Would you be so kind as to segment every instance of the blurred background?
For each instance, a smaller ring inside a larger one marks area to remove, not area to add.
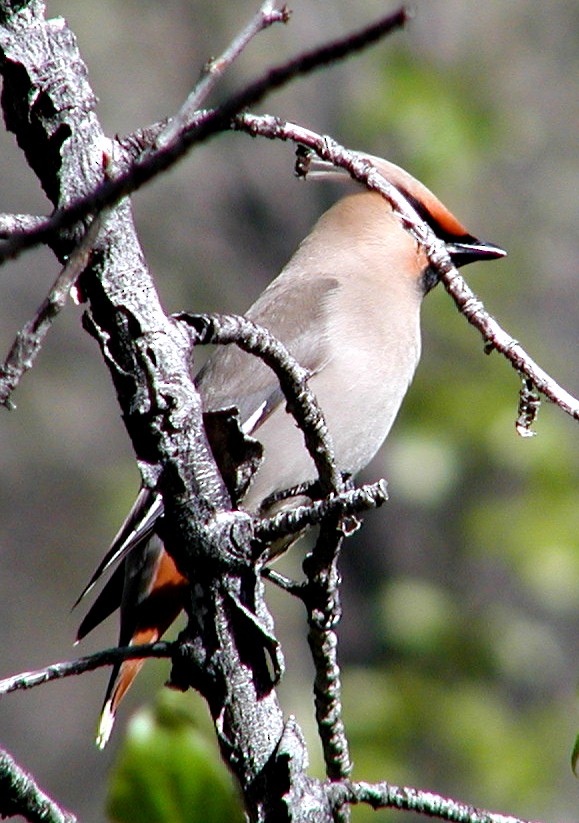
[[[569,763],[579,723],[576,691],[579,655],[579,509],[576,499],[579,459],[576,423],[544,403],[532,440],[515,436],[518,377],[500,356],[484,356],[482,342],[439,286],[423,305],[423,359],[394,431],[363,479],[388,478],[391,498],[343,548],[343,619],[340,629],[346,721],[357,778],[415,785],[514,815],[577,823],[579,788]],[[271,95],[257,111],[279,115],[396,162],[427,183],[473,233],[507,248],[508,259],[465,272],[489,311],[566,389],[578,394],[579,108],[579,5],[568,0],[414,0],[414,18],[405,30],[361,54]],[[140,482],[106,369],[94,342],[81,330],[81,308],[70,305],[55,325],[32,373],[27,374],[15,396],[17,411],[0,413],[0,677],[75,656],[71,644],[82,613],[69,610],[131,504]],[[327,187],[294,179],[292,146],[227,133],[198,148],[168,174],[133,197],[137,228],[166,309],[243,311],[285,262],[334,194]],[[47,15],[64,15],[77,36],[98,99],[98,114],[108,134],[124,134],[177,111],[208,57],[219,54],[258,6],[258,1],[166,0],[48,1]],[[53,796],[87,823],[103,820],[109,776],[120,756],[128,720],[138,708],[153,701],[168,671],[166,662],[149,663],[121,709],[113,739],[103,754],[92,742],[108,670],[8,696],[0,702],[0,742]],[[343,35],[396,7],[376,0],[294,0],[292,22],[260,34],[220,85],[212,103],[269,67],[329,38]],[[313,772],[322,773],[311,708],[311,675],[302,609],[274,590],[269,597],[289,669],[280,691],[286,713],[296,714],[309,740]],[[0,281],[0,357],[4,357],[19,327],[32,316],[59,270],[50,253],[41,249],[4,268]],[[10,135],[0,135],[0,210],[46,214],[50,208]],[[203,704],[193,694],[160,703],[161,718],[175,705],[207,746],[212,746]],[[117,642],[113,620],[82,645],[83,653]],[[354,819],[400,820],[400,813],[356,809]],[[284,561],[284,570],[299,576],[303,545]]]

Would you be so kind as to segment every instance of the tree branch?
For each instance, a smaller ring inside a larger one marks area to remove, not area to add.
[[[338,642],[335,629],[341,618],[340,588],[341,578],[338,568],[339,555],[344,534],[341,516],[329,514],[321,524],[319,537],[313,550],[304,559],[303,568],[307,578],[304,600],[307,612],[308,626],[308,642],[315,668],[314,695],[316,720],[320,734],[328,778],[336,780],[348,777],[352,768],[349,753],[349,746],[344,727],[341,697],[341,675],[337,657]],[[345,823],[349,818],[349,809],[338,807],[335,814],[336,823]]]
[[[169,658],[178,654],[178,644],[158,641],[157,643],[113,648],[105,650],[70,661],[55,663],[41,669],[22,673],[0,680],[0,697],[15,691],[26,690],[56,680],[89,672],[105,666],[113,665],[125,660],[151,657],[156,658]]]
[[[402,9],[353,34],[324,45],[264,73],[261,77],[230,97],[216,109],[198,112],[192,124],[172,142],[160,149],[148,153],[130,166],[129,171],[115,178],[104,182],[70,203],[57,209],[53,215],[32,231],[14,233],[10,239],[0,244],[0,262],[15,257],[24,249],[43,243],[49,243],[56,235],[94,212],[115,204],[123,197],[135,191],[159,173],[169,168],[186,153],[188,149],[229,128],[232,120],[241,110],[255,104],[271,91],[281,87],[297,77],[305,75],[364,49],[403,25],[408,18],[406,11]],[[6,43],[0,42],[5,51]]]
[[[296,534],[305,529],[321,523],[324,518],[337,516],[341,519],[379,507],[388,500],[386,480],[382,479],[373,484],[366,485],[353,489],[349,489],[314,502],[308,505],[299,506],[287,511],[283,511],[270,518],[258,522],[255,527],[255,535],[266,543],[286,535]]]
[[[162,538],[183,573],[194,570],[195,582],[184,649],[190,649],[189,665],[174,663],[175,681],[198,688],[209,702],[222,752],[239,779],[250,816],[261,819],[327,820],[328,808],[320,783],[305,776],[307,761],[303,741],[295,722],[283,723],[266,657],[277,672],[282,662],[262,595],[262,586],[251,561],[252,522],[239,513],[229,513],[230,502],[212,460],[202,427],[199,401],[189,377],[186,347],[174,326],[168,326],[136,241],[127,202],[118,205],[94,254],[91,269],[83,275],[81,290],[91,305],[85,323],[99,343],[117,389],[119,400],[146,482],[157,484],[163,494],[166,514]],[[60,209],[72,202],[87,204],[86,193],[111,191],[103,177],[103,137],[92,111],[94,100],[84,69],[76,75],[69,70],[82,64],[63,23],[43,23],[41,3],[32,2],[29,15],[2,29],[5,82],[4,102],[10,112],[10,122],[47,191]],[[245,90],[217,115],[208,114],[209,134],[228,119],[240,103],[312,67],[316,60],[331,60],[331,50],[321,51],[313,58],[307,55]],[[55,121],[66,135],[61,143],[50,142],[53,164],[43,165],[43,142],[53,138]],[[75,235],[62,232],[50,240],[60,256],[68,253]],[[12,103],[23,96],[23,77],[28,85],[24,99],[46,100],[29,112]],[[130,184],[145,180],[141,166]],[[204,119],[191,142],[202,139]],[[174,147],[163,155],[163,164],[179,149]],[[81,77],[84,85],[80,94],[75,86]],[[13,67],[24,63],[24,71],[13,72]]]
[[[249,44],[253,38],[277,22],[287,23],[291,14],[286,6],[276,10],[276,0],[266,0],[246,26],[219,57],[210,59],[203,68],[201,78],[176,115],[160,126],[159,132],[147,147],[156,149],[167,146],[178,138],[183,131],[194,121],[200,107],[210,94],[223,75]],[[154,132],[148,130],[150,140]]]
[[[284,759],[282,770],[276,769],[278,750],[284,734],[283,716],[273,689],[266,660],[271,641],[271,618],[266,609],[255,570],[243,556],[250,558],[250,524],[238,515],[226,515],[231,503],[213,460],[203,429],[200,402],[189,373],[188,346],[164,314],[137,241],[127,200],[114,210],[80,285],[90,305],[87,324],[100,343],[144,477],[151,483],[158,481],[165,503],[165,545],[186,575],[195,569],[196,599],[191,608],[190,634],[207,662],[203,681],[192,658],[187,682],[201,689],[210,705],[223,754],[239,779],[251,817],[267,819],[266,809],[278,807],[289,784],[281,778],[290,770],[300,776],[298,765],[306,757],[297,744],[291,751],[296,763]],[[62,21],[44,21],[42,4],[32,2],[25,15],[6,11],[8,22],[0,29],[4,78],[3,101],[21,145],[34,147],[35,156],[53,159],[51,163],[36,162],[35,169],[58,206],[81,200],[103,180],[103,133],[92,111],[94,101],[75,42]],[[55,152],[54,128],[67,131],[62,152]],[[61,255],[72,245],[65,234],[54,241]],[[308,796],[314,808],[326,800],[319,791]],[[248,625],[252,625],[253,643],[247,648]],[[304,818],[298,801],[293,819]],[[291,740],[301,740],[297,730]]]
[[[101,225],[101,219],[97,216],[92,221],[85,234],[56,279],[47,296],[37,311],[35,317],[24,326],[18,333],[3,364],[0,364],[0,404],[10,409],[15,408],[11,396],[25,372],[31,368],[55,319],[65,305],[71,290],[80,275],[87,265]]]
[[[269,669],[282,667],[271,619],[263,601],[261,581],[250,557],[254,526],[249,517],[231,511],[229,497],[214,463],[202,428],[200,403],[188,373],[188,350],[173,324],[164,316],[136,239],[128,203],[118,201],[177,160],[191,146],[230,126],[232,118],[243,108],[294,78],[364,47],[405,21],[403,10],[354,35],[315,50],[274,69],[227,100],[218,110],[193,113],[193,122],[159,150],[153,151],[114,180],[103,179],[102,150],[104,136],[92,110],[94,99],[75,45],[63,23],[44,20],[41,0],[15,4],[27,14],[15,13],[9,0],[0,0],[0,35],[5,83],[3,100],[10,124],[58,211],[34,231],[17,234],[0,248],[3,259],[32,244],[48,240],[61,258],[71,250],[77,233],[63,230],[107,204],[118,204],[81,283],[90,307],[86,323],[98,341],[114,381],[125,420],[146,482],[159,486],[166,508],[163,538],[180,569],[197,581],[191,597],[189,624],[174,669],[176,681],[199,688],[210,705],[221,750],[240,781],[251,818],[262,820],[327,821],[331,806],[338,818],[345,803],[367,802],[412,809],[448,820],[497,823],[510,818],[481,816],[475,810],[436,795],[382,784],[378,787],[344,782],[328,785],[306,777],[307,757],[301,734],[294,720],[284,724]],[[354,492],[341,494],[340,505],[326,501],[321,541],[306,562],[308,608],[314,658],[323,682],[316,695],[329,776],[342,778],[351,768],[342,726],[334,627],[339,617],[337,562],[343,504],[354,501]],[[396,190],[361,158],[318,134],[296,140],[296,128],[277,121],[238,116],[237,128],[309,144],[319,156],[349,170],[352,175],[386,196],[425,249],[444,282],[456,276],[445,249]],[[311,406],[304,419],[312,428],[312,447],[328,489],[342,490],[342,482],[325,447],[319,450],[321,422],[308,422]],[[24,688],[66,675],[57,667],[23,675],[13,688]],[[146,649],[135,647],[112,651],[147,657]],[[91,654],[87,667],[100,665]],[[376,487],[375,501],[386,493]]]
[[[27,214],[0,214],[0,239],[6,239],[19,232],[28,232],[41,225],[48,218],[40,216]]]
[[[453,823],[533,823],[517,817],[483,810],[434,793],[396,785],[384,782],[375,784],[363,782],[344,781],[330,785],[327,790],[332,801],[340,805],[345,802],[353,805],[363,803],[370,805],[373,809],[388,808],[415,812]]]
[[[446,290],[454,300],[459,310],[474,327],[478,329],[485,341],[487,353],[495,351],[503,355],[520,374],[528,379],[536,389],[574,419],[579,421],[579,400],[566,391],[535,362],[515,339],[511,337],[487,311],[482,303],[464,280],[452,266],[447,266],[446,261],[440,260],[437,267]],[[528,431],[528,426],[524,429]]]
[[[31,775],[22,769],[6,751],[0,749],[0,818],[20,816],[32,823],[76,823],[77,818],[63,809],[45,793],[40,788]]]
[[[342,487],[342,480],[335,464],[332,441],[316,397],[307,385],[308,372],[290,354],[285,347],[265,329],[242,316],[213,314],[193,314],[183,312],[173,315],[174,320],[185,322],[194,332],[193,344],[214,344],[225,345],[234,343],[244,350],[257,356],[265,362],[276,375],[288,404],[288,410],[294,417],[299,428],[303,432],[307,448],[319,473],[321,494],[338,493]]]
[[[190,315],[183,313],[174,316],[195,328],[197,335],[195,342],[227,344],[233,342],[244,350],[257,355],[275,372],[287,401],[288,408],[304,435],[307,447],[319,473],[321,493],[337,495],[323,501],[320,507],[308,507],[307,516],[311,519],[319,515],[321,530],[317,545],[304,564],[308,581],[303,591],[303,599],[307,609],[309,629],[308,639],[316,671],[314,690],[317,720],[328,776],[334,780],[348,776],[351,770],[347,740],[342,718],[340,670],[337,660],[337,639],[334,629],[340,619],[338,557],[344,529],[342,509],[345,502],[339,494],[344,484],[336,468],[331,443],[321,411],[314,396],[306,385],[307,374],[276,339],[263,329],[244,318],[219,315]],[[374,495],[362,494],[356,498],[357,504],[374,506],[385,499],[385,488],[379,488]],[[303,512],[293,511],[285,521],[285,526],[298,524]],[[345,823],[349,818],[349,809],[335,811],[335,823]]]

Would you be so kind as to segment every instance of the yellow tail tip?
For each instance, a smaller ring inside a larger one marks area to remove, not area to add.
[[[114,711],[112,709],[112,701],[110,700],[106,702],[100,718],[98,730],[96,738],[96,744],[99,749],[103,750],[107,743],[110,737],[114,723],[115,717]]]

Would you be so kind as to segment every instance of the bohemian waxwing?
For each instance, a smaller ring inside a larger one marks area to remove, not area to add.
[[[337,464],[342,473],[354,476],[371,460],[388,434],[414,374],[420,355],[420,309],[423,297],[437,282],[422,248],[407,231],[384,198],[358,185],[358,192],[343,197],[321,217],[280,274],[248,310],[246,316],[276,336],[311,374],[309,385],[317,397],[332,436]],[[79,627],[78,641],[120,606],[121,610],[120,646],[153,642],[162,636],[183,609],[187,584],[155,532],[155,524],[164,511],[160,493],[143,488],[112,546],[82,594],[80,600],[113,562],[122,560]],[[218,348],[195,380],[206,412],[237,406],[245,432],[261,441],[265,456],[243,500],[243,508],[254,514],[267,514],[261,503],[273,494],[316,479],[314,467],[272,372],[258,359],[233,346]],[[405,196],[444,242],[455,265],[504,257],[504,250],[474,238],[428,189],[402,169],[382,159],[364,155]],[[110,735],[117,706],[145,661],[132,659],[114,667],[107,690],[97,738],[98,745],[103,748]]]

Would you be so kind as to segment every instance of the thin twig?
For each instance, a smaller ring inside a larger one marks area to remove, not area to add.
[[[383,782],[374,784],[363,782],[342,781],[328,785],[326,790],[331,801],[339,805],[344,803],[357,804],[364,803],[369,805],[374,809],[385,808],[412,811],[452,823],[530,823],[532,822],[514,816],[488,811],[458,802],[438,794]]]
[[[102,223],[101,216],[94,218],[82,239],[59,274],[45,299],[32,319],[18,332],[4,363],[0,365],[0,404],[10,409],[14,408],[11,396],[25,372],[31,368],[46,336],[57,316],[66,303],[71,289],[79,276],[86,267]]]
[[[261,572],[262,576],[284,591],[302,600],[304,597],[305,584],[294,580],[276,570],[269,566],[265,566]]]
[[[133,164],[127,172],[111,180],[106,180],[89,195],[74,202],[65,208],[57,209],[52,216],[35,229],[28,232],[18,232],[0,245],[0,263],[10,258],[14,258],[25,249],[46,242],[58,232],[84,218],[89,214],[115,204],[120,199],[136,190],[158,174],[170,167],[185,154],[189,148],[229,128],[232,120],[241,110],[255,104],[271,91],[280,88],[292,80],[364,49],[403,25],[407,19],[407,12],[402,8],[396,12],[353,34],[319,47],[264,73],[261,77],[230,97],[216,109],[199,112],[193,123],[168,146],[149,153]]]
[[[477,328],[487,343],[488,349],[500,352],[518,372],[530,379],[537,390],[573,418],[579,420],[579,400],[569,393],[544,371],[486,310],[453,265],[444,244],[424,222],[400,192],[385,180],[373,166],[360,153],[349,151],[331,139],[294,124],[269,115],[261,116],[243,114],[235,117],[234,128],[245,131],[253,136],[259,135],[272,139],[288,140],[297,144],[305,145],[323,159],[347,170],[352,177],[381,194],[399,215],[404,225],[423,246],[431,263],[439,273],[441,281],[461,312],[473,326]]]
[[[40,788],[31,775],[22,769],[7,751],[0,749],[0,818],[20,816],[32,823],[76,823],[77,817],[63,809],[44,792]]]
[[[305,558],[303,568],[307,579],[305,601],[308,619],[308,642],[315,668],[314,695],[316,721],[322,745],[327,776],[333,780],[348,778],[352,768],[349,752],[349,745],[344,726],[341,695],[341,674],[337,656],[338,641],[335,629],[341,619],[340,586],[341,580],[338,563],[343,536],[339,528],[339,517],[328,516],[322,524],[316,546]],[[349,818],[349,810],[345,805],[334,809],[334,823],[345,823]]]
[[[167,122],[161,130],[151,148],[156,149],[165,147],[178,138],[180,134],[193,122],[195,114],[212,91],[225,72],[240,55],[254,37],[277,22],[286,23],[289,19],[290,13],[285,6],[279,9],[275,8],[275,0],[266,0],[247,25],[237,36],[220,56],[209,60],[203,68],[201,78],[182,106],[178,113]]]
[[[487,312],[482,303],[455,269],[441,271],[441,280],[447,291],[454,300],[459,310],[473,326],[478,329],[486,342],[486,352],[495,350],[501,354],[510,362],[514,369],[531,381],[537,391],[541,393],[574,419],[579,420],[579,401],[562,387],[536,363],[516,340],[502,328],[496,320]]]
[[[26,690],[45,683],[90,671],[127,660],[141,658],[171,658],[178,649],[176,643],[162,642],[157,643],[113,648],[105,650],[73,660],[52,664],[47,667],[29,672],[25,672],[0,680],[0,697],[17,690]]]
[[[344,491],[316,501],[281,512],[270,518],[259,521],[255,527],[255,535],[262,541],[267,543],[284,536],[297,533],[309,527],[320,524],[325,517],[332,516],[338,516],[342,519],[350,515],[361,513],[380,506],[388,500],[386,480],[382,479],[375,483]]]

